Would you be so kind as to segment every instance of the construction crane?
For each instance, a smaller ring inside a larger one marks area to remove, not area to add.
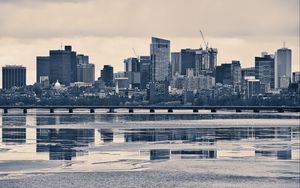
[[[136,52],[134,48],[132,48],[134,54],[137,59],[139,59],[139,57]]]
[[[208,42],[205,41],[204,36],[201,30],[200,29],[200,33],[201,35],[206,48],[207,50],[208,48]]]

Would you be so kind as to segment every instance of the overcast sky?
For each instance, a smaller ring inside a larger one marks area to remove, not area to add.
[[[50,49],[60,49],[61,44],[66,45],[72,45],[74,50],[90,56],[90,63],[96,64],[96,78],[104,64],[110,64],[118,71],[123,70],[123,59],[134,55],[132,49],[134,47],[138,55],[149,55],[149,47],[151,36],[162,37],[171,40],[171,51],[178,51],[183,48],[199,48],[203,43],[199,30],[203,31],[206,39],[211,47],[218,48],[218,65],[233,60],[240,60],[243,67],[254,66],[254,57],[259,56],[262,51],[273,53],[283,46],[284,40],[287,47],[292,49],[292,55],[293,71],[299,71],[299,0],[160,0],[0,0],[0,65],[13,64],[23,65],[27,67],[27,84],[35,83],[35,74],[36,56],[48,55]]]

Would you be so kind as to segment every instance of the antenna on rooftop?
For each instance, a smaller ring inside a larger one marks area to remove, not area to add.
[[[285,41],[283,41],[283,48],[285,48]]]
[[[63,50],[62,41],[61,43],[61,50]]]

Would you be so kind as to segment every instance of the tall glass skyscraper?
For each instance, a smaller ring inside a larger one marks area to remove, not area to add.
[[[260,83],[264,85],[265,87],[265,91],[269,91],[270,89],[274,89],[275,86],[274,81],[275,80],[274,75],[274,60],[273,56],[265,54],[262,54],[262,57],[255,57],[255,69],[256,73],[255,78],[260,80]]]
[[[150,46],[151,64],[152,68],[151,74],[151,78],[153,82],[159,82],[163,81],[168,80],[169,76],[170,60],[170,41],[168,40],[152,37],[152,40]]]
[[[278,88],[286,88],[288,87],[291,80],[291,63],[292,53],[291,49],[285,48],[280,48],[282,49],[278,49],[275,56],[275,87]]]
[[[22,66],[10,65],[6,65],[8,66],[2,67],[2,85],[3,89],[9,89],[15,86],[16,87],[21,87],[26,85],[26,68]]]

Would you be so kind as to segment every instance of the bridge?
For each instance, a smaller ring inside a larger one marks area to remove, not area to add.
[[[23,110],[23,113],[27,113],[28,109],[48,109],[52,113],[59,109],[68,110],[69,113],[73,113],[74,109],[86,109],[90,111],[90,113],[95,113],[95,109],[106,109],[108,113],[112,113],[117,112],[114,110],[121,109],[127,109],[129,113],[134,113],[134,110],[149,110],[150,113],[154,113],[156,109],[157,110],[165,110],[169,113],[171,113],[175,110],[189,110],[195,113],[199,112],[199,110],[209,110],[213,113],[220,110],[229,111],[234,111],[238,113],[244,111],[252,111],[256,113],[262,111],[277,112],[282,113],[286,111],[291,112],[300,112],[300,106],[0,106],[0,110],[1,108],[5,114],[11,109],[19,109]]]

